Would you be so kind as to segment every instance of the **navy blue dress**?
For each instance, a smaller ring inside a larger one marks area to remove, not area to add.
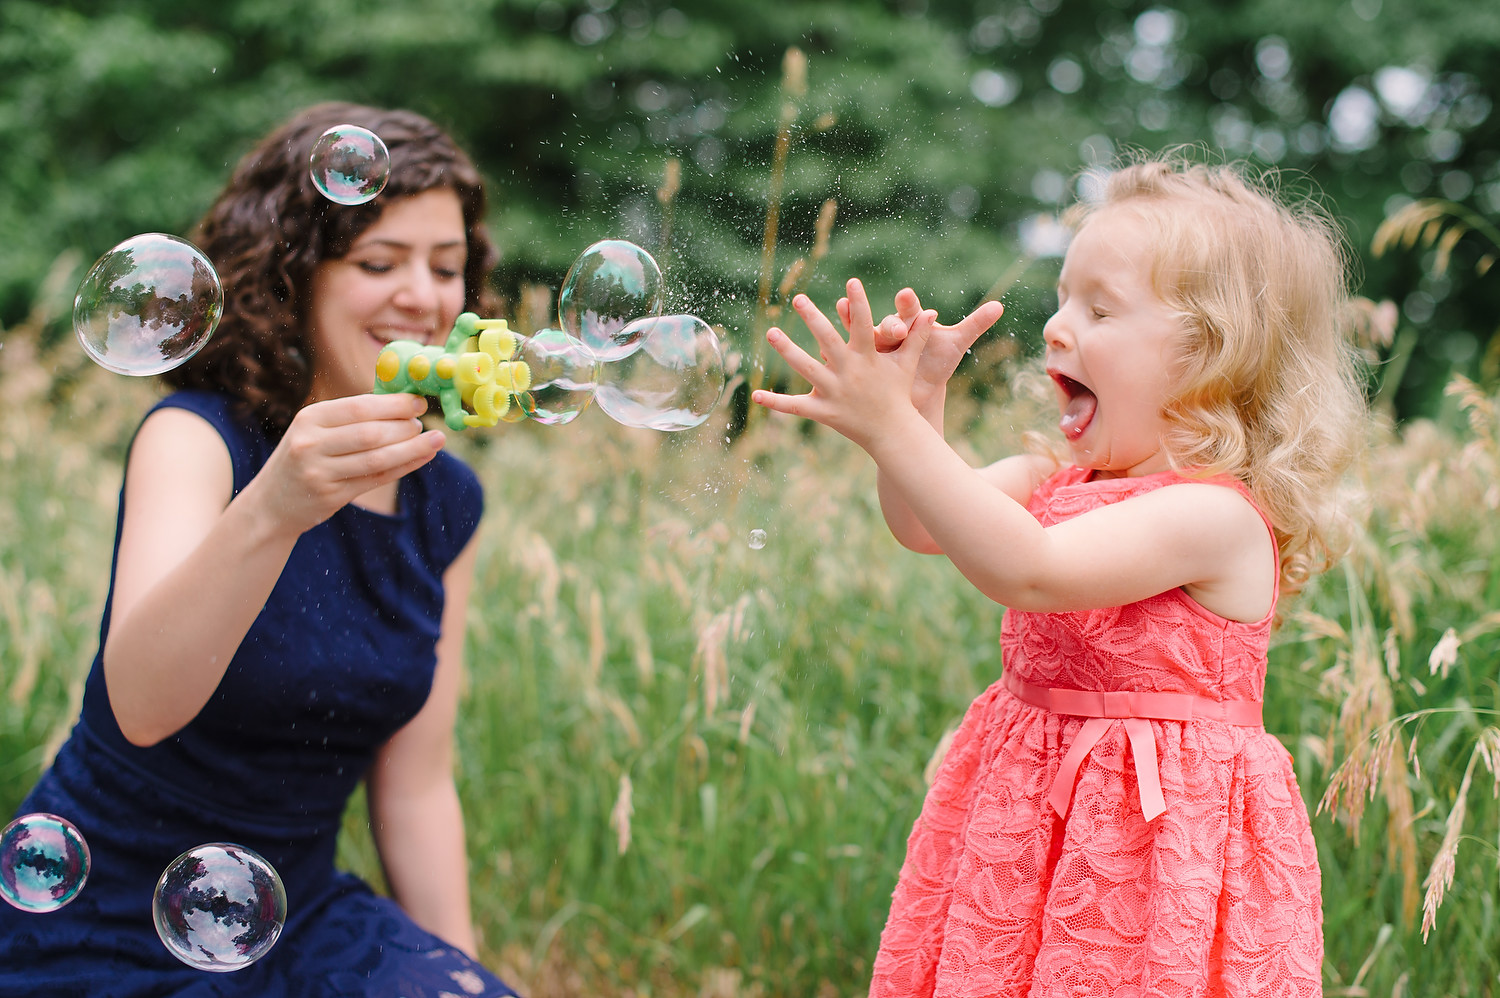
[[[69,905],[51,913],[20,912],[0,902],[0,996],[123,998],[170,996],[465,998],[514,994],[501,981],[455,948],[416,926],[394,902],[375,895],[362,880],[334,869],[335,845],[346,803],[382,743],[418,712],[431,691],[444,597],[441,575],[474,533],[482,508],[482,491],[472,471],[450,455],[443,453],[399,483],[398,513],[388,517],[350,504],[300,538],[267,602],[204,709],[177,734],[152,747],[136,747],[123,738],[110,707],[98,655],[86,682],[80,718],[49,769],[17,812],[53,812],[76,823],[92,851],[92,870],[85,888]],[[186,849],[218,840],[244,845],[263,855],[281,874],[288,898],[288,920],[279,941],[263,959],[231,974],[200,971],[178,962],[157,939],[152,919],[153,887],[168,863]],[[229,446],[237,495],[268,459],[274,442],[234,417],[226,395],[181,391],[158,404],[186,409],[207,418]],[[106,605],[100,640],[110,624]]]

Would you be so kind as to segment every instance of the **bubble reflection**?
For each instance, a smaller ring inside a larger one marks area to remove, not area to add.
[[[57,910],[72,901],[86,884],[91,864],[90,851],[81,833],[70,821],[54,814],[39,812],[20,816],[8,824],[0,834],[0,897],[17,909],[28,912],[43,913]]]
[[[264,956],[278,939],[286,919],[286,894],[279,875],[268,862],[249,848],[228,843],[211,843],[185,851],[166,868],[159,881],[152,905],[157,934],[171,954],[189,966],[212,972],[228,972],[242,969]]]
[[[220,279],[207,257],[192,243],[163,233],[148,233],[129,238],[101,256],[81,282],[74,302],[73,319],[75,334],[87,354],[102,367],[117,373],[136,376],[158,375],[179,366],[207,343],[222,316],[224,297]]]
[[[375,198],[385,187],[390,175],[390,156],[384,141],[372,131],[352,124],[341,124],[329,128],[315,142],[310,155],[309,168],[312,181],[320,193],[330,201],[347,206],[363,204]]]

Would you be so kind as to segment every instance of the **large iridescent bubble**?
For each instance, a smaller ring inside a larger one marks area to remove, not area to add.
[[[389,151],[383,140],[373,132],[360,126],[349,124],[341,124],[328,128],[312,146],[309,164],[311,178],[318,191],[329,200],[341,205],[351,206],[365,203],[376,197],[387,184],[391,168]]]
[[[523,340],[517,358],[527,364],[531,377],[530,388],[519,395],[522,410],[535,421],[550,425],[561,425],[573,420],[592,402],[600,370],[599,360],[582,341],[562,330],[547,329]]]
[[[180,365],[206,344],[221,318],[225,299],[219,278],[208,258],[190,242],[163,233],[147,233],[127,239],[102,256],[82,280],[74,302],[73,323],[78,340],[90,357],[107,370],[126,375],[145,376],[159,375]]]
[[[566,276],[559,297],[560,321],[565,331],[581,340],[603,363],[617,360],[631,351],[639,334],[632,325],[636,320],[656,315],[662,308],[663,279],[659,266],[649,253],[629,241],[612,239],[598,242],[588,247],[576,260]]]
[[[666,315],[640,319],[624,331],[637,346],[630,354],[603,366],[594,396],[601,410],[622,425],[675,432],[695,427],[707,420],[725,388],[725,367],[718,334],[701,319],[691,315]]]
[[[40,812],[20,816],[8,824],[0,834],[0,897],[17,909],[29,912],[50,912],[62,907],[74,899],[86,884],[91,864],[90,851],[81,833],[69,820],[53,814]]]
[[[153,903],[153,915],[158,936],[169,951],[184,964],[206,971],[227,972],[242,969],[264,956],[278,940],[286,919],[286,894],[279,874],[264,858],[246,847],[222,842],[199,846],[182,853],[165,870],[158,883]]]

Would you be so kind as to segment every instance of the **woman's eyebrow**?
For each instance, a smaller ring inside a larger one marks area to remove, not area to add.
[[[356,241],[354,249],[376,246],[385,246],[404,249],[410,249],[414,244],[401,240],[387,237]],[[466,247],[466,240],[459,239],[433,244],[433,249],[445,249]]]

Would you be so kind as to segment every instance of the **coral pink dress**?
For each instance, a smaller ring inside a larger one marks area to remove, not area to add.
[[[1308,817],[1286,749],[1259,725],[1271,616],[1254,623],[1231,622],[1208,611],[1177,589],[1122,607],[1063,613],[1006,612],[1002,634],[1004,676],[973,703],[952,740],[914,827],[874,966],[871,998],[927,996],[1304,996],[1321,994],[1322,937],[1319,869]],[[1087,470],[1069,467],[1051,476],[1034,494],[1028,507],[1044,526],[1186,479],[1173,473],[1089,482]]]

